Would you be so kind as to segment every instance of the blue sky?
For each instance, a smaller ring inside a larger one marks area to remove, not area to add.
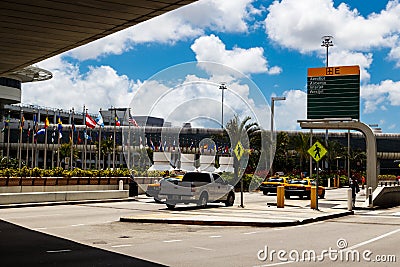
[[[161,73],[174,76],[174,66],[181,63],[206,61],[215,62],[234,69],[243,74],[257,86],[268,104],[272,96],[286,96],[287,100],[275,103],[275,127],[280,130],[299,130],[297,120],[306,118],[306,92],[307,68],[325,66],[325,48],[321,46],[321,36],[333,35],[334,46],[329,49],[329,66],[359,65],[361,70],[361,121],[368,124],[378,124],[386,133],[397,133],[400,129],[398,119],[400,108],[400,3],[396,1],[356,0],[349,1],[313,0],[254,1],[250,0],[201,0],[197,2],[39,63],[37,65],[53,72],[53,79],[39,83],[24,84],[22,98],[24,103],[68,109],[82,109],[84,104],[93,113],[111,106],[122,107],[131,106],[137,116],[155,102],[154,92],[161,92],[159,83],[145,93],[144,86]],[[229,108],[234,106],[234,100],[230,103],[230,95],[236,91],[246,101],[252,103],[252,88],[248,90],[228,76],[218,76],[219,80],[224,79],[228,84],[225,123],[230,117]],[[218,104],[222,92],[211,85],[206,94],[217,102],[208,109],[207,115],[217,119],[220,111]],[[177,105],[199,93],[186,88],[183,94],[177,93],[170,105]],[[218,83],[214,72],[208,79],[202,79],[203,83]],[[243,116],[247,115],[245,107],[236,112]],[[201,114],[188,114],[185,118],[192,116],[204,116]],[[267,110],[265,116],[267,126],[269,114]]]

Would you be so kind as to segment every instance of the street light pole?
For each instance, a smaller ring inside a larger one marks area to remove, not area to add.
[[[221,107],[221,127],[223,130],[224,126],[223,118],[224,104],[224,90],[228,89],[227,88],[224,82],[219,86],[219,89],[223,90],[222,91],[222,100],[221,104],[222,102]]]
[[[323,36],[322,38],[322,42],[321,46],[324,47],[326,47],[326,67],[328,67],[328,51],[330,46],[333,46],[333,37],[331,36]]]
[[[328,57],[329,47],[332,46],[333,46],[333,36],[323,36],[322,38],[322,42],[321,46],[324,47],[326,47],[326,67],[328,67]],[[327,148],[328,146],[328,129],[326,129],[325,138],[325,144]],[[328,168],[328,163],[329,162],[325,161],[325,168]]]
[[[286,100],[286,97],[271,97],[271,119],[270,124],[271,126],[270,141],[271,146],[270,151],[270,157],[271,169],[270,173],[272,177],[273,174],[273,138],[274,120],[274,106],[275,106],[274,102],[277,101],[281,101]]]

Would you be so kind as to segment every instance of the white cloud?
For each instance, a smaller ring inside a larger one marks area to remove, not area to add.
[[[248,32],[248,20],[255,16],[259,15],[260,11],[254,8],[251,4],[254,0],[237,0],[233,1],[209,0],[202,0],[164,14],[134,26],[70,51],[69,55],[80,60],[94,59],[109,54],[120,54],[131,49],[135,44],[146,43],[152,43],[173,44],[177,42],[194,38],[202,35],[206,29],[214,31],[227,33]]]
[[[340,66],[359,65],[360,67],[360,77],[361,81],[365,83],[369,81],[370,79],[370,74],[367,69],[369,69],[369,68],[373,61],[371,53],[367,53],[367,54],[355,52],[345,51],[346,50],[339,51],[335,50],[334,52],[330,54],[329,61],[331,66]]]
[[[361,96],[364,100],[364,113],[371,113],[378,109],[377,108],[385,110],[387,108],[383,105],[389,104],[393,106],[400,106],[400,82],[395,82],[391,80],[386,80],[378,84],[371,84],[364,86],[362,86],[361,91]]]
[[[306,106],[307,100],[307,96],[306,92],[299,90],[290,90],[283,93],[287,100],[279,101],[275,102],[274,113],[275,119],[274,124],[276,130],[294,130],[299,129],[299,125],[296,120],[307,119],[307,110]]]
[[[125,75],[119,75],[115,70],[108,66],[91,67],[88,72],[84,74],[80,73],[78,66],[62,60],[60,55],[38,63],[38,66],[50,70],[53,74],[53,78],[48,81],[28,83],[23,85],[22,98],[22,102],[27,104],[31,103],[43,106],[50,106],[66,109],[68,110],[73,107],[77,110],[81,110],[85,104],[90,112],[95,112],[102,108],[107,108],[112,106],[125,107],[129,106],[129,101],[133,96],[132,90],[140,84],[140,81],[136,84]]]
[[[186,64],[185,69],[180,65],[165,70],[158,75],[164,79],[158,80],[156,76],[150,81],[146,81],[137,91],[130,105],[135,110],[135,114],[142,115],[147,115],[164,118],[167,121],[171,122],[173,126],[180,126],[185,122],[191,121],[193,126],[197,126],[208,127],[203,123],[208,120],[214,127],[221,122],[222,92],[223,91],[219,90],[221,75],[214,76],[210,74],[206,77],[200,77],[192,73],[194,67],[200,68],[195,62]],[[228,73],[225,77],[227,90],[224,91],[224,125],[236,114],[240,117],[250,116],[253,121],[257,121],[261,127],[269,127],[269,108],[268,104],[260,90],[245,76],[239,78],[238,75],[229,77],[230,73],[228,68]],[[186,69],[187,74],[184,79],[174,79],[177,73],[182,74]],[[171,77],[168,81],[164,77]]]
[[[275,66],[269,69],[267,60],[263,55],[264,51],[262,47],[255,47],[247,49],[236,47],[228,51],[225,45],[217,36],[213,35],[200,37],[192,44],[191,48],[196,55],[196,61],[206,61],[215,62],[229,66],[243,73],[249,74],[254,73],[260,73],[279,74],[282,68]]]
[[[269,13],[265,21],[266,32],[271,39],[280,45],[288,48],[297,50],[303,53],[312,52],[317,52],[321,54],[325,52],[321,47],[321,37],[325,35],[330,35],[334,36],[334,49],[361,51],[368,51],[373,48],[388,47],[393,49],[390,55],[392,59],[399,60],[400,53],[397,50],[397,41],[400,30],[400,6],[397,0],[389,1],[385,9],[378,13],[373,13],[366,17],[361,16],[356,9],[351,10],[346,4],[342,3],[337,7],[334,7],[332,0],[284,0],[280,1],[276,1],[268,7]]]

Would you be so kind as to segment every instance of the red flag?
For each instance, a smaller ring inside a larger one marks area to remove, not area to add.
[[[93,129],[95,128],[97,124],[95,120],[88,114],[86,114],[86,118],[85,122],[86,126],[90,127],[89,128]]]

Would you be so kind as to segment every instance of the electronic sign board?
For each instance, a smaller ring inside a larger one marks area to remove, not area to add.
[[[359,66],[339,66],[335,67],[309,68],[307,78],[307,119],[343,118],[360,119],[360,71]]]

